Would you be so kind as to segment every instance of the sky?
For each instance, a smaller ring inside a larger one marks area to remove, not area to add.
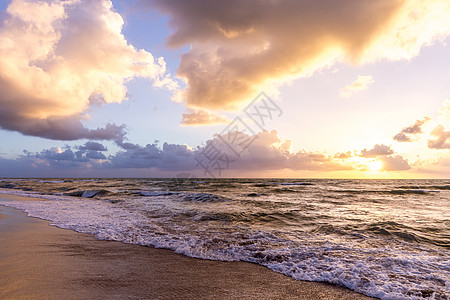
[[[450,178],[450,2],[446,0],[319,0],[225,0],[94,0],[0,0],[0,177],[250,177],[333,178]]]

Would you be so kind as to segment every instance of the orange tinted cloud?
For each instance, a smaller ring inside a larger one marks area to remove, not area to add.
[[[189,107],[216,109],[231,109],[239,107],[250,100],[267,84],[278,84],[296,77],[308,76],[315,71],[339,61],[349,62],[355,64],[385,59],[393,60],[408,59],[418,54],[421,48],[449,35],[450,31],[450,24],[447,17],[450,13],[450,2],[446,0],[374,0],[370,1],[350,0],[323,0],[319,1],[303,0],[283,0],[279,1],[261,0],[227,0],[194,0],[190,1],[174,0],[141,0],[170,15],[170,24],[174,31],[166,43],[171,47],[190,46],[190,50],[183,55],[177,72],[178,76],[185,79],[188,85],[182,94]]]
[[[450,149],[450,131],[446,131],[444,127],[445,126],[439,125],[431,131],[431,135],[436,139],[430,140],[428,142],[428,146],[429,148],[440,149]]]
[[[184,126],[191,126],[212,125],[223,124],[231,121],[224,116],[212,113],[206,110],[190,110],[182,115],[182,120],[180,124]]]
[[[0,24],[0,127],[21,132],[25,134],[57,139],[99,138],[103,136],[86,128],[80,122],[91,104],[118,103],[127,98],[125,82],[135,77],[143,77],[151,79],[155,85],[166,85],[173,88],[175,84],[166,74],[165,61],[161,58],[154,58],[151,53],[137,49],[128,43],[122,34],[123,18],[113,10],[112,3],[108,0],[39,1],[13,0]],[[114,138],[111,134],[107,137]]]

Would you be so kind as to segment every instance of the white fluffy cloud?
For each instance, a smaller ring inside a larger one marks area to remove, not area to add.
[[[6,15],[0,24],[0,127],[30,135],[66,140],[83,138],[100,139],[115,139],[114,132],[102,135],[108,128],[100,128],[96,132],[83,127],[81,120],[86,118],[85,112],[91,104],[119,103],[127,98],[125,83],[135,77],[144,77],[152,80],[155,85],[175,88],[175,83],[167,76],[164,58],[154,58],[150,52],[139,50],[129,44],[121,32],[124,21],[120,15],[114,11],[110,0],[75,0],[61,1],[51,0],[45,1],[13,0],[7,9]],[[109,129],[121,127],[110,124]]]
[[[431,131],[431,135],[436,139],[430,140],[428,142],[428,146],[429,148],[440,149],[450,149],[450,131],[446,131],[444,127],[445,126],[439,125]]]
[[[443,104],[442,108],[440,110],[440,114],[444,120],[449,120],[450,122],[450,100],[446,99]]]
[[[359,75],[357,79],[353,82],[340,90],[340,96],[343,97],[349,97],[355,93],[363,90],[367,88],[370,84],[374,83],[374,81],[373,76],[369,75],[367,76]]]

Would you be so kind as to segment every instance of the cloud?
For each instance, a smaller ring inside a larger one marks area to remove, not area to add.
[[[446,120],[450,120],[450,100],[446,99],[444,102],[442,107],[439,112],[443,119]]]
[[[440,175],[444,175],[445,177],[444,178],[448,179],[448,170],[450,170],[450,155],[449,157],[448,155],[443,157],[439,156],[433,156],[433,158],[428,160],[419,160],[415,163],[415,167],[422,173],[427,174],[425,173],[432,174],[434,178],[435,177]]]
[[[193,111],[191,110],[183,114],[181,124],[183,126],[193,126],[212,125],[216,125],[221,124],[228,123],[230,120],[224,116],[220,115],[204,110],[197,110]]]
[[[3,116],[0,107],[0,123],[4,129],[6,129],[18,131],[26,135],[42,137],[47,139],[62,140],[93,139],[91,140],[113,140],[122,139],[125,135],[126,126],[124,125],[119,126],[115,124],[108,123],[105,127],[100,127],[96,129],[89,129],[83,126],[82,122],[77,117],[51,117],[44,119],[19,119],[14,115],[7,115]]]
[[[385,156],[389,155],[394,154],[394,152],[391,148],[391,147],[381,144],[376,144],[373,148],[369,150],[365,149],[364,148],[361,152],[361,156],[363,157],[370,158],[380,156]]]
[[[401,171],[410,170],[411,168],[407,160],[400,155],[396,154],[392,148],[383,144],[376,144],[372,149],[362,149],[358,155],[358,151],[350,151],[335,154],[334,158],[353,166],[354,169],[362,171]],[[377,163],[381,163],[378,167]]]
[[[196,169],[194,157],[194,151],[186,145],[180,145],[164,143],[161,149],[155,144],[147,144],[145,147],[137,145],[134,147],[130,147],[124,151],[120,151],[114,155],[109,158],[111,168],[156,168],[159,170],[168,170],[177,171],[192,170]]]
[[[97,142],[88,141],[90,142],[87,142],[83,145],[79,146],[78,149],[82,151],[87,150],[100,151],[104,152],[109,150],[102,144]]]
[[[422,133],[422,127],[425,123],[429,121],[431,119],[428,117],[426,117],[422,120],[417,120],[414,125],[407,127],[403,129],[397,134],[393,137],[393,139],[399,142],[410,142],[412,141],[412,137],[418,134]]]
[[[394,60],[410,59],[418,54],[422,47],[443,39],[450,34],[450,24],[447,17],[450,12],[450,3],[446,0],[378,0],[366,1],[350,0],[334,1],[284,0],[280,1],[260,0],[231,0],[227,1],[215,0],[141,0],[147,7],[156,8],[170,16],[169,24],[173,30],[166,43],[171,47],[189,46],[189,51],[182,56],[177,74],[187,82],[187,87],[181,94],[189,107],[212,109],[234,109],[247,103],[262,89],[273,84],[277,85],[295,78],[309,76],[314,72],[337,62],[346,62],[357,64],[372,62],[383,59]]]
[[[450,119],[450,100],[445,100],[442,106],[439,111],[439,114],[431,119],[430,117],[426,117],[422,120],[418,120],[411,126],[404,128],[397,134],[392,138],[395,140],[401,142],[410,142],[414,141],[414,137],[420,134],[424,133],[423,130],[424,124],[428,123],[426,130],[426,133],[429,134],[428,141],[428,148],[433,149],[450,149],[450,131],[447,131],[446,128]],[[431,130],[432,126],[435,128]]]
[[[357,79],[353,82],[340,90],[340,96],[343,97],[349,97],[355,93],[365,89],[371,84],[375,82],[374,81],[373,76],[369,75],[367,76],[363,76],[359,75]]]
[[[353,157],[352,153],[351,151],[347,151],[347,152],[336,153],[334,156],[334,158],[341,159],[347,159],[351,157]]]
[[[0,176],[63,176],[87,177],[98,176],[107,177],[116,176],[120,177],[129,174],[140,174],[140,176],[162,176],[172,176],[179,172],[194,172],[200,176],[208,176],[199,161],[211,145],[217,146],[220,152],[228,156],[228,166],[224,175],[238,172],[249,172],[255,176],[259,176],[261,171],[270,170],[309,170],[332,171],[353,170],[351,165],[337,161],[331,156],[321,153],[304,151],[291,152],[291,140],[281,139],[276,131],[263,131],[253,136],[239,132],[240,137],[230,144],[225,144],[222,136],[217,135],[204,146],[193,149],[186,145],[164,143],[161,147],[155,143],[144,146],[130,143],[122,143],[122,150],[105,156],[106,147],[102,144],[95,142],[88,142],[79,146],[54,147],[35,153],[24,151],[24,154],[16,159],[0,159]],[[243,147],[239,142],[243,138],[250,138],[253,142],[247,147]],[[230,147],[241,147],[239,156]]]
[[[139,176],[167,177],[173,176],[181,172],[194,174],[198,177],[208,177],[211,173],[216,177],[237,176],[242,175],[258,177],[267,174],[306,174],[296,172],[320,172],[320,174],[339,174],[334,172],[343,172],[342,174],[355,174],[359,172],[374,171],[370,166],[375,162],[381,162],[381,169],[375,171],[404,171],[412,169],[407,160],[387,146],[379,144],[368,150],[352,151],[330,155],[325,153],[302,150],[295,152],[291,150],[292,140],[280,138],[277,132],[264,130],[252,136],[242,132],[230,132],[215,136],[204,145],[193,148],[186,145],[164,143],[160,147],[157,142],[143,146],[130,143],[122,143],[122,149],[115,153],[107,154],[106,147],[102,144],[90,141],[82,145],[70,147],[54,147],[35,153],[26,151],[16,159],[0,159],[0,176],[8,177],[15,176],[43,176],[108,177]],[[427,166],[421,164],[422,169]]]
[[[434,141],[433,139],[428,141],[428,146],[429,148],[438,149],[450,149],[450,131],[446,131],[444,127],[445,126],[439,125],[437,127],[432,130],[431,135],[435,137]]]
[[[400,155],[395,154],[394,150],[389,146],[381,144],[376,144],[371,150],[363,149],[359,155],[364,158],[373,158],[382,163],[380,171],[401,171],[410,170],[411,168],[407,160]]]
[[[12,0],[0,24],[0,127],[9,130],[18,131],[24,134],[52,139],[73,140],[84,138],[93,139],[114,139],[121,134],[123,127],[112,124],[93,130],[85,128],[81,121],[87,117],[86,112],[92,104],[119,103],[127,98],[125,83],[135,77],[147,78],[153,81],[154,85],[175,88],[175,84],[166,73],[164,58],[154,58],[151,53],[136,48],[128,43],[121,32],[124,23],[122,17],[115,12],[109,0],[36,1],[20,0]]]
[[[389,171],[402,171],[411,169],[411,167],[406,159],[399,155],[391,155],[380,158],[380,160],[382,163],[382,170]]]
[[[213,149],[207,151],[208,145],[212,145],[225,155],[222,160],[230,163],[232,170],[238,170],[258,172],[264,170],[281,170],[285,169],[298,170],[350,170],[351,167],[340,162],[335,161],[333,157],[320,153],[309,152],[304,150],[296,152],[291,152],[291,140],[280,139],[276,130],[270,131],[264,130],[252,136],[242,132],[228,132],[221,135],[217,135],[213,140],[208,141],[207,146],[198,150],[196,154],[197,161],[202,161],[204,150],[210,157]]]
[[[210,165],[211,161],[205,161],[205,157],[214,157],[215,153],[221,153],[224,162],[227,166],[223,165],[224,169],[253,171],[290,169],[295,170],[341,170],[350,168],[334,161],[332,157],[319,153],[301,151],[294,153],[290,152],[291,141],[281,139],[276,131],[263,131],[253,136],[240,132],[233,133],[233,140],[229,141],[228,133],[216,136],[211,140],[207,141],[205,146],[193,149],[185,145],[180,145],[164,143],[161,149],[155,144],[149,144],[144,147],[135,145],[110,157],[111,167],[116,168],[156,168],[163,170],[191,171],[196,170],[201,173],[205,171],[202,166],[202,162]],[[243,140],[252,140],[250,144],[243,145]]]
[[[98,151],[97,151],[90,150],[86,152],[86,158],[91,159],[102,160],[106,160],[107,158],[104,154]]]

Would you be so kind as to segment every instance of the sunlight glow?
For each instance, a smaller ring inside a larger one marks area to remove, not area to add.
[[[382,169],[383,165],[381,161],[377,160],[374,160],[368,163],[368,167],[370,171],[380,171]]]

